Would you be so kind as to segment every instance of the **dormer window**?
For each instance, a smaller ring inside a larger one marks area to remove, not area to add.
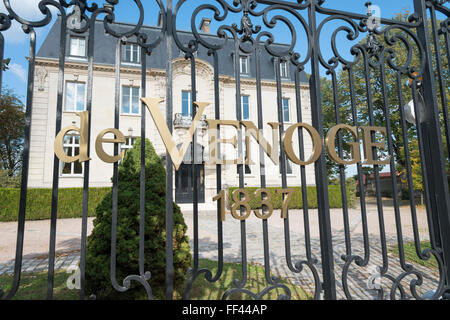
[[[81,37],[71,37],[70,40],[70,56],[79,57],[86,57],[86,39]]]
[[[240,73],[246,75],[250,74],[249,73],[249,60],[248,56],[241,56],[240,59]]]
[[[288,62],[286,61],[281,61],[280,66],[280,74],[281,78],[289,78],[289,71]]]
[[[136,64],[140,63],[140,53],[139,46],[136,44],[126,44],[124,47],[123,62],[128,63],[132,63]]]

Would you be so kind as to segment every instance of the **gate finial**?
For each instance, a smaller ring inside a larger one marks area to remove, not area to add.
[[[262,29],[259,25],[254,27],[248,13],[249,13],[250,9],[253,9],[257,6],[256,1],[252,0],[234,0],[233,4],[236,6],[240,3],[242,4],[244,14],[241,20],[241,27],[239,28],[236,23],[232,25],[233,29],[240,35],[244,34],[242,35],[242,41],[247,41],[251,39],[252,35],[257,33]]]
[[[361,24],[366,26],[369,33],[367,40],[366,46],[367,52],[371,55],[375,55],[381,51],[382,46],[375,36],[376,30],[380,25],[379,17],[373,15],[372,8],[372,2],[369,2],[364,3],[367,8],[367,14],[368,18],[361,21]]]

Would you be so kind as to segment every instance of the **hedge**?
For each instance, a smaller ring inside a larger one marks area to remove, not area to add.
[[[27,199],[26,220],[41,220],[50,219],[52,198],[52,189],[28,189]],[[83,188],[61,188],[58,193],[58,218],[78,218],[82,217],[82,212]],[[0,188],[0,222],[17,221],[20,198],[20,188]],[[89,188],[88,217],[95,217],[95,209],[102,199],[112,188]]]
[[[342,198],[340,185],[331,185],[328,187],[330,208],[342,208]],[[289,204],[289,209],[302,209],[303,207],[302,192],[301,187],[289,187],[294,190],[294,191]],[[354,181],[347,181],[347,199],[348,207],[355,207],[356,201],[356,185]],[[267,187],[271,195],[271,202],[273,205],[274,209],[281,209],[283,201],[282,194],[274,192],[281,187]],[[318,207],[316,187],[310,185],[307,189],[308,208],[314,209]],[[249,187],[244,189],[249,193],[250,197],[249,204],[252,209],[261,209],[260,199],[256,198],[254,194],[258,187]],[[235,202],[232,199],[232,192],[239,188],[236,187],[230,187],[228,191],[228,202],[230,206]]]
[[[26,217],[26,220],[41,220],[50,219],[51,211],[51,203],[52,189],[28,189]],[[59,189],[58,198],[58,218],[80,218],[82,215],[82,210],[83,188],[65,188]],[[20,193],[20,188],[0,188],[0,222],[17,221],[19,205]],[[89,188],[88,217],[95,217],[95,208],[112,188]],[[330,208],[342,208],[342,201],[340,187],[339,185],[329,185],[329,196]],[[299,209],[303,208],[301,187],[293,187],[294,192],[289,205],[289,209]],[[354,207],[356,203],[356,185],[354,181],[350,179],[347,183],[347,199],[349,207]],[[307,187],[308,208],[317,208],[317,198],[316,187]],[[275,192],[275,190],[280,188],[271,187],[267,188],[271,193],[274,209],[280,209],[282,206],[282,195]],[[254,209],[258,208],[259,200],[254,198],[254,192],[260,188],[254,187],[245,188],[250,194],[250,206]],[[229,203],[232,203],[231,193],[238,187],[231,187],[228,191]]]

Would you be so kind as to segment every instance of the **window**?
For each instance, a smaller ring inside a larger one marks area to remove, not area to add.
[[[139,46],[136,44],[126,44],[125,47],[123,59],[123,62],[132,63],[140,63],[140,53]]]
[[[250,175],[252,174],[251,169],[252,168],[248,165],[244,165],[244,174],[246,175]],[[247,160],[246,145],[243,140],[242,149],[244,156],[245,159],[244,164]],[[241,155],[240,157],[238,150],[237,151],[238,155],[237,159],[241,159],[242,157]],[[236,171],[238,175],[239,173],[239,167],[238,165]]]
[[[122,89],[122,114],[133,115],[139,115],[140,88],[136,87],[127,86],[123,86]]]
[[[86,42],[85,38],[77,37],[71,37],[70,40],[70,55],[72,56],[81,57],[85,57],[86,55]]]
[[[244,170],[244,174],[246,175],[250,175],[252,174],[251,169],[249,165],[245,165]],[[239,174],[239,168],[237,165],[237,174]],[[245,158],[247,158],[246,156]]]
[[[69,156],[75,156],[79,154],[79,149],[80,139],[79,135],[67,135],[64,137],[63,144],[64,152]],[[83,167],[79,161],[76,161],[72,163],[66,163],[62,162],[61,169],[62,167],[61,175],[66,176],[83,175]]]
[[[286,122],[290,122],[290,115],[289,104],[289,100],[288,98],[284,98],[282,99],[283,115],[283,121]]]
[[[133,146],[135,143],[137,139],[136,137],[126,137],[126,142],[123,144],[121,144],[121,152],[124,151],[125,151],[125,154],[129,149],[133,148]]]
[[[288,63],[287,61],[282,61],[280,64],[280,74],[281,78],[289,78],[289,74]]]
[[[292,164],[288,158],[286,157],[285,156],[285,160],[286,174],[288,175],[292,175],[293,173]],[[282,160],[281,157],[281,153],[280,156],[280,164],[279,169],[281,175],[282,173],[281,164]]]
[[[241,95],[241,109],[242,115],[241,113],[242,119],[243,120],[249,120],[249,96],[247,96],[243,95],[242,97]],[[238,115],[236,115],[237,120],[238,119]]]
[[[192,95],[191,91],[182,91],[182,115],[185,116],[192,116]]]
[[[243,74],[249,74],[249,65],[248,60],[249,60],[247,56],[241,56],[240,59],[240,73]]]
[[[85,90],[86,88],[85,83],[79,82],[66,82],[65,111],[71,111],[76,112],[85,110]]]

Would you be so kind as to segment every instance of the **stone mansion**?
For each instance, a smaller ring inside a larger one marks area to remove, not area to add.
[[[35,82],[31,129],[29,188],[51,188],[52,184],[56,112],[58,89],[60,18],[52,27],[37,54],[36,61]],[[146,59],[147,97],[166,99],[166,66],[167,60],[165,39],[148,57],[141,57],[135,38],[130,38],[128,42],[122,45],[120,79],[120,130],[126,137],[126,143],[120,146],[121,150],[130,148],[140,135],[141,113],[141,59]],[[95,152],[95,139],[102,130],[114,127],[114,114],[116,82],[115,73],[115,51],[117,39],[105,33],[102,21],[97,21],[95,32],[94,67],[90,145],[91,143],[90,187],[112,186],[113,165],[101,161]],[[79,124],[78,112],[86,110],[88,65],[87,58],[88,34],[68,33],[67,39],[63,102],[62,128]],[[190,125],[192,103],[190,61],[184,58],[184,53],[173,44],[173,133],[174,139],[179,144]],[[219,90],[221,119],[236,120],[236,85],[234,59],[234,45],[232,40],[219,52]],[[277,86],[273,56],[261,49],[261,65],[263,116],[265,126],[264,137],[272,144],[272,133],[267,122],[278,122]],[[196,72],[197,100],[210,103],[205,112],[206,119],[215,119],[215,99],[213,57],[209,56],[206,48],[200,46],[196,56]],[[258,123],[255,59],[254,54],[248,55],[242,54],[239,59],[240,64],[242,119]],[[293,65],[288,61],[281,64],[283,120],[287,126],[297,122],[296,90]],[[216,193],[216,166],[206,164],[208,141],[207,131],[199,127],[197,143],[203,146],[204,163],[200,172],[200,202],[211,203]],[[179,204],[192,202],[192,181],[190,164],[186,163],[174,175],[174,198]],[[83,164],[75,162],[60,164],[60,188],[83,187]],[[252,138],[251,157],[255,165],[245,166],[245,183],[247,187],[260,186],[259,146]],[[303,122],[311,123],[310,91],[306,74],[300,73],[300,89]],[[146,120],[146,136],[153,144],[157,153],[164,157],[166,151],[152,118],[147,109]],[[267,186],[281,186],[281,170],[265,154],[266,176]],[[224,187],[238,186],[237,165],[224,165],[222,183]],[[79,136],[75,133],[64,138],[64,150],[68,156],[79,153]],[[288,186],[300,186],[300,168],[287,160]],[[201,36],[213,40],[218,37],[210,33],[208,24],[202,21]],[[308,185],[315,185],[313,164],[306,169]],[[143,32],[157,37],[161,30],[156,27],[143,27]],[[180,40],[186,43],[194,36],[190,32],[178,31]],[[305,133],[305,155],[311,154],[312,142]],[[229,160],[237,155],[237,150],[231,149],[223,152]],[[128,30],[133,27],[124,23],[116,23],[115,28]],[[113,153],[112,144],[104,144],[105,152]],[[298,138],[294,135],[294,148],[298,155]],[[230,137],[237,135],[234,131],[224,134]]]

